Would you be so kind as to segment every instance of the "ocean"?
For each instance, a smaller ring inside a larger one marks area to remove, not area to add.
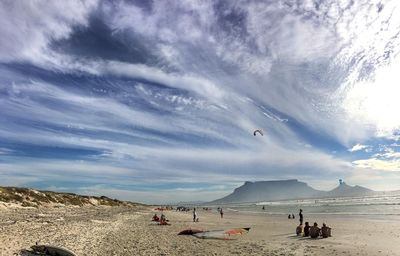
[[[308,214],[327,214],[350,215],[400,215],[400,194],[394,195],[387,195],[358,197],[334,198],[309,199],[299,200],[270,201],[254,203],[232,204],[223,206],[225,210],[246,213],[273,214],[286,214],[284,215],[294,214],[298,219],[298,213],[299,209],[303,209],[304,212]],[[265,209],[263,210],[263,205]]]

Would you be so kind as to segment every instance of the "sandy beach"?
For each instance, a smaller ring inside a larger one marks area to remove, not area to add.
[[[73,251],[78,255],[230,255],[400,255],[400,235],[398,231],[400,227],[400,222],[393,215],[393,219],[341,216],[324,216],[320,215],[310,216],[304,215],[307,221],[327,222],[333,229],[331,238],[314,240],[295,236],[294,231],[298,220],[288,220],[286,216],[261,214],[241,214],[227,211],[223,219],[214,211],[208,212],[199,210],[199,223],[193,223],[191,213],[184,213],[172,211],[165,211],[166,216],[170,220],[171,226],[160,226],[150,221],[155,210],[148,208],[104,207],[65,207],[53,209],[12,208],[0,210],[0,255],[9,256],[13,255],[22,249],[27,249],[36,242],[55,245],[67,248]],[[189,228],[196,228],[210,230],[236,227],[251,227],[250,232],[236,240],[223,240],[199,239],[192,236],[177,236],[178,231]]]

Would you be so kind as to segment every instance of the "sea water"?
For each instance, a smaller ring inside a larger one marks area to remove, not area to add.
[[[295,214],[297,219],[297,214],[300,208],[310,214],[332,214],[355,215],[400,215],[400,194],[395,194],[393,195],[382,195],[376,196],[356,197],[334,198],[306,199],[278,201],[271,201],[252,203],[235,204],[225,205],[225,210],[252,213],[279,214]]]

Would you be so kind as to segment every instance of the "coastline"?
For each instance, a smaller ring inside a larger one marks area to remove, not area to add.
[[[194,255],[369,255],[400,255],[399,231],[400,223],[397,219],[371,218],[360,218],[356,216],[322,215],[308,215],[304,213],[305,221],[312,223],[316,220],[320,226],[325,222],[332,228],[332,237],[317,240],[295,236],[294,232],[299,219],[290,220],[283,215],[255,214],[225,211],[223,220],[215,210],[209,211],[198,210],[199,222],[192,222],[192,214],[172,211],[163,212],[170,221],[171,226],[160,226],[150,221],[153,214],[159,212],[147,207],[130,208],[122,207],[66,207],[54,209],[43,208],[39,209],[25,208],[5,209],[0,210],[0,255],[12,255],[21,249],[27,249],[36,242],[55,245],[67,248],[73,251],[78,255],[179,255],[183,254]],[[239,227],[251,227],[250,233],[231,241],[207,239],[199,239],[192,236],[177,236],[178,231],[190,228],[209,230],[237,228]]]

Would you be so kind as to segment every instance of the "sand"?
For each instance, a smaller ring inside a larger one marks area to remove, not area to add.
[[[15,208],[0,209],[0,256],[10,256],[22,249],[27,249],[36,242],[64,247],[73,251],[78,255],[213,255],[368,255],[400,255],[400,222],[398,216],[377,216],[371,217],[323,215],[307,215],[305,210],[305,220],[312,222],[316,221],[321,224],[325,222],[333,228],[331,238],[313,240],[308,238],[296,237],[294,233],[298,220],[288,220],[286,216],[262,214],[242,214],[226,211],[222,220],[216,212],[198,211],[200,221],[193,224],[191,213],[185,213],[170,211],[165,212],[172,226],[160,226],[150,221],[154,211],[148,208],[100,207],[65,207],[53,209]],[[209,230],[222,228],[251,227],[250,232],[236,240],[227,241],[223,240],[199,239],[192,236],[177,236],[178,232],[189,227]]]

